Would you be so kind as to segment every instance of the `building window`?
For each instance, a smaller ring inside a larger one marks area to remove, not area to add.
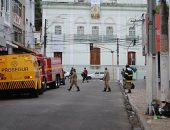
[[[97,26],[93,26],[92,29],[92,35],[99,35],[99,27]]]
[[[35,43],[37,43],[37,38],[33,39],[35,40]]]
[[[55,34],[57,35],[61,35],[62,34],[62,30],[61,26],[55,26]]]
[[[129,30],[129,36],[135,36],[135,27],[130,27]]]
[[[58,59],[59,61],[58,62],[62,64],[62,52],[54,52],[54,57]]]
[[[84,35],[84,27],[82,26],[78,26],[77,29],[77,34],[80,35]]]
[[[4,4],[4,0],[1,0],[1,10],[3,10],[5,5]]]
[[[13,11],[15,13],[19,16],[21,17],[22,15],[22,5],[18,0],[14,0]]]
[[[6,12],[9,12],[9,0],[6,0]]]
[[[22,30],[15,26],[13,26],[14,34],[14,41],[20,43],[22,42]]]
[[[128,51],[128,64],[131,65],[136,65],[136,52],[134,52],[130,51],[129,53]]]
[[[108,36],[112,36],[113,34],[113,27],[109,26],[107,27],[106,28],[106,35]]]
[[[22,15],[22,5],[18,0],[14,0],[13,12],[17,14],[17,15],[21,17]]]
[[[100,48],[93,48],[93,50],[90,50],[90,64],[93,65],[100,65]]]

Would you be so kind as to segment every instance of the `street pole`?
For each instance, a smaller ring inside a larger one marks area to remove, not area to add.
[[[112,55],[112,65],[113,77],[113,81],[114,79],[114,51],[111,51]]]
[[[160,37],[160,44],[161,42],[160,49],[160,55],[161,71],[161,100],[164,101],[168,101],[168,102],[170,101],[169,96],[169,91],[170,93],[169,86],[169,75],[167,70],[169,70],[169,61],[168,61],[169,59],[168,54],[169,50],[167,49],[169,49],[168,44],[168,14],[167,9],[166,0],[161,0],[160,3],[161,1],[160,12],[160,24],[161,22],[160,28],[161,32]]]
[[[146,84],[147,100],[148,105],[149,109],[149,113],[151,116],[152,112],[152,108],[151,104],[152,100],[157,96],[154,94],[156,87],[155,89],[156,83],[156,77],[157,79],[156,72],[156,56],[155,58],[156,53],[155,50],[156,52],[155,45],[155,13],[154,13],[156,2],[155,0],[149,0],[147,1],[148,3],[148,45],[147,62],[147,73]]]
[[[117,81],[120,81],[120,77],[119,74],[120,76],[119,71],[119,39],[118,38],[116,39],[117,43]]]
[[[117,65],[119,65],[119,39],[117,37]]]
[[[47,38],[47,31],[46,33],[47,29],[47,19],[45,19],[44,34],[44,56],[46,56],[46,50]]]

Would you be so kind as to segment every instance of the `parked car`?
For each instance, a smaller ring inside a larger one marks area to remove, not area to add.
[[[69,79],[69,77],[70,73],[68,71],[64,71],[64,75],[65,79]]]
[[[91,74],[88,74],[88,79],[98,79],[102,80],[104,76],[104,72],[101,72],[97,71]]]

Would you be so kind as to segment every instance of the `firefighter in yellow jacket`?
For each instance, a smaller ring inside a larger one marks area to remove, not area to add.
[[[71,90],[73,85],[75,85],[76,88],[77,86],[77,91],[81,91],[80,90],[77,84],[77,76],[76,69],[73,69],[73,72],[71,76],[70,77],[70,88],[67,90],[70,91]]]

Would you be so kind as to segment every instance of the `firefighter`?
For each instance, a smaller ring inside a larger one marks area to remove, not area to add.
[[[112,91],[111,90],[110,86],[109,85],[110,75],[108,69],[107,71],[107,67],[106,66],[104,73],[103,81],[104,81],[105,86],[103,92],[107,92],[105,91],[108,89],[107,93],[108,92]]]
[[[77,86],[77,91],[81,91],[80,90],[77,84],[77,76],[76,69],[73,69],[72,74],[70,77],[70,82],[71,80],[70,85],[70,89],[69,87],[68,91],[71,91],[73,85],[75,85],[76,88]]]
[[[133,83],[132,84],[133,75],[133,71],[129,65],[126,65],[126,68],[124,72],[124,77],[126,81],[125,80],[126,84],[126,88],[128,89],[128,93],[131,93],[131,87]]]

